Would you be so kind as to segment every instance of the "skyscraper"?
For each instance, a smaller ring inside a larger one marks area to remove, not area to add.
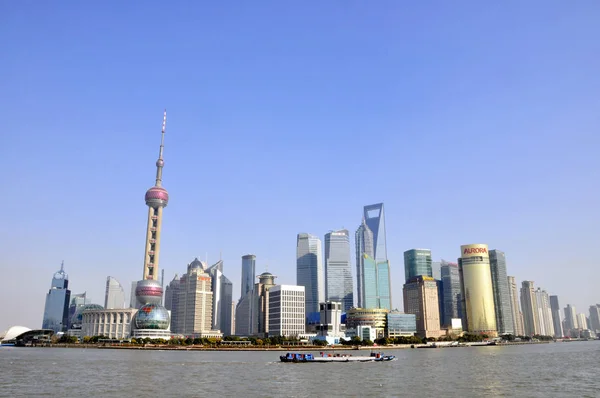
[[[389,261],[383,261],[377,262],[367,254],[363,253],[361,261],[363,270],[363,308],[370,309],[378,308],[392,310],[391,297]]]
[[[552,320],[552,316],[549,297],[546,291],[541,289],[542,288],[537,288],[536,293],[536,300],[538,308],[538,316],[539,322],[540,334],[546,336],[554,336],[554,328]]]
[[[404,300],[404,312],[408,314],[415,314],[416,318],[417,334],[421,337],[438,337],[441,335],[439,313],[438,287],[434,278],[427,276],[419,275],[409,279],[403,287]]]
[[[496,336],[497,332],[492,281],[489,259],[488,246],[484,244],[461,245],[461,250],[462,256],[459,260],[459,273],[461,276],[461,297],[463,301],[467,324],[462,327],[466,326],[466,330],[473,333],[482,333],[491,336]]]
[[[364,284],[364,270],[365,266],[364,261],[366,257],[373,259],[375,258],[374,250],[373,233],[367,225],[364,216],[362,222],[355,234],[356,261],[357,283],[357,300],[359,308],[371,308],[365,303]]]
[[[433,277],[432,268],[431,250],[427,249],[411,249],[404,252],[404,257],[405,279],[406,281],[417,276],[424,276]]]
[[[582,330],[588,329],[587,320],[587,319],[584,313],[581,313],[577,314],[578,325],[579,329],[584,329]]]
[[[223,261],[219,259],[219,261],[207,269],[206,271],[211,277],[211,283],[213,295],[213,311],[212,316],[213,322],[212,329],[221,331],[229,336],[232,325],[232,283],[223,273]]]
[[[213,329],[212,317],[213,311],[213,303],[212,280],[209,274],[206,273],[202,263],[199,261],[193,261],[188,267],[188,272],[181,277],[179,289],[179,301],[177,311],[178,324],[177,327],[178,332],[188,336],[193,335],[199,337],[208,337]]]
[[[596,304],[589,307],[590,318],[590,323],[589,328],[594,331],[600,330],[600,304]]]
[[[253,298],[251,304],[252,308],[251,309],[252,329],[250,333],[255,336],[266,337],[268,336],[269,328],[269,291],[275,285],[274,281],[276,276],[268,272],[265,272],[258,276],[259,282],[255,284],[253,292]]]
[[[297,236],[297,250],[296,254],[297,262],[296,272],[297,278],[296,282],[298,286],[304,286],[306,299],[305,308],[305,313],[307,317],[312,313],[319,313],[319,303],[325,299],[326,292],[325,279],[322,258],[321,240],[316,236],[306,233],[299,233]]]
[[[254,288],[255,278],[256,256],[252,254],[249,254],[242,256],[242,270],[241,289],[241,293],[240,297],[243,297],[249,293]]]
[[[460,294],[460,281],[458,264],[454,263],[450,263],[442,260],[441,265],[441,274],[443,293],[444,318],[442,322],[444,326],[451,326],[451,318],[460,318],[458,311],[458,298]]]
[[[125,295],[124,290],[121,284],[112,276],[108,276],[106,281],[105,300],[104,309],[119,309],[125,307]]]
[[[379,203],[371,205],[364,206],[364,219],[366,224],[372,232],[373,236],[374,258],[377,261],[387,261],[386,231],[385,226],[384,207],[383,203]]]
[[[507,276],[508,287],[510,300],[511,304],[511,310],[514,327],[515,331],[515,335],[520,336],[524,336],[524,331],[522,317],[519,304],[519,296],[516,282],[514,276]]]
[[[70,299],[71,292],[68,288],[68,276],[64,271],[64,262],[62,262],[60,270],[53,275],[50,289],[47,294],[42,324],[42,329],[52,329],[56,333],[66,331],[68,326],[68,319]]]
[[[498,250],[489,250],[493,292],[494,294],[494,303],[497,328],[499,334],[514,334],[514,329],[508,283],[506,265],[505,253]]]
[[[180,279],[178,275],[176,274],[171,282],[167,286],[165,290],[165,308],[169,311],[171,311],[170,324],[171,328],[171,332],[175,334],[180,332],[177,330],[178,325],[178,312],[179,295]]]
[[[535,293],[534,285],[534,281],[523,281],[521,291],[521,306],[523,314],[524,328],[525,335],[531,336],[540,334],[540,323],[538,310],[537,297]]]
[[[554,337],[558,338],[562,338],[563,334],[562,323],[560,313],[560,307],[558,297],[555,295],[549,297],[553,324],[554,330]]]
[[[565,335],[569,335],[570,331],[573,330],[579,329],[577,317],[576,308],[575,307],[570,305],[571,304],[567,304],[567,305],[564,309],[565,321],[565,325],[567,330],[564,330]]]
[[[163,210],[167,205],[169,198],[167,190],[162,187],[162,173],[164,165],[163,155],[166,124],[166,110],[163,117],[159,155],[156,164],[156,176],[155,185],[146,191],[145,200],[148,211],[143,273],[143,279],[138,282],[135,293],[138,302],[142,306],[133,318],[133,337],[170,338],[169,328],[170,322],[169,312],[162,306],[162,299],[163,289],[158,279],[161,231]]]
[[[325,236],[325,248],[326,300],[330,301],[342,302],[343,311],[347,311],[354,306],[353,299],[353,288],[350,261],[350,256],[349,233],[347,229],[329,232]],[[311,302],[310,312],[319,312],[319,303],[325,300],[320,300],[315,303]],[[313,303],[316,304],[316,311],[313,311]],[[309,302],[307,298],[307,309]]]

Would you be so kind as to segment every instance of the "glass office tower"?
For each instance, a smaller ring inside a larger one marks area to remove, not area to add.
[[[68,288],[68,276],[64,271],[64,262],[63,262],[59,271],[54,274],[49,292],[47,293],[43,318],[42,327],[44,329],[52,329],[56,333],[66,331],[68,326],[68,320],[70,297],[71,292]]]
[[[424,276],[433,277],[432,270],[432,265],[431,250],[427,249],[412,249],[404,252],[405,279],[406,281],[417,276]]]
[[[354,306],[352,277],[350,266],[350,256],[349,233],[347,229],[329,232],[325,236],[325,258],[326,300],[331,301],[342,302],[342,310],[346,311]]]
[[[306,233],[301,233],[297,235],[297,265],[296,263],[297,276],[296,285],[305,287],[305,298],[306,302],[305,309],[305,313],[307,317],[311,314],[319,313],[319,303],[326,300],[326,288],[324,278],[324,272],[322,258],[321,240],[316,236]]]
[[[489,256],[491,271],[495,310],[497,329],[499,334],[514,334],[514,327],[507,275],[505,252],[497,250],[489,250]]]

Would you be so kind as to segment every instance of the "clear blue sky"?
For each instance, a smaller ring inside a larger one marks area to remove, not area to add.
[[[486,243],[507,253],[509,275],[532,280],[581,312],[600,300],[598,256],[599,239],[600,3],[593,1],[569,2],[539,1],[484,4],[480,2],[334,1],[325,2],[237,1],[217,5],[200,2],[19,2],[5,3],[0,18],[1,53],[0,80],[2,195],[5,209],[0,226],[0,270],[6,279],[2,290],[0,315],[0,330],[16,323],[39,328],[50,279],[64,258],[73,293],[87,291],[95,303],[103,304],[105,276],[114,275],[129,291],[130,281],[141,279],[146,211],[144,192],[153,184],[163,108],[168,108],[164,184],[172,196],[164,218],[161,263],[169,280],[196,256],[215,262],[222,251],[226,275],[234,281],[235,299],[239,296],[241,254],[256,253],[259,272],[268,266],[281,283],[295,283],[295,241],[298,231],[323,236],[328,230],[346,227],[353,234],[360,222],[363,204],[386,203],[388,253],[392,267],[394,306],[401,308],[404,249],[430,247],[436,259],[456,260],[462,243]]]

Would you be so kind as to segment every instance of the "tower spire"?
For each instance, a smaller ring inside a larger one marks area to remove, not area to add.
[[[155,186],[161,186],[162,182],[162,169],[164,165],[163,155],[164,145],[164,140],[166,125],[166,120],[167,114],[165,108],[163,118],[161,138],[161,142],[159,152],[159,157],[156,163],[157,169],[156,177],[156,181]]]
[[[64,260],[62,260],[61,263],[61,267],[60,271],[63,272],[64,272]]]

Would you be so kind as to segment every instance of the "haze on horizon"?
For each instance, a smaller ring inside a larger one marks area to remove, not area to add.
[[[354,236],[365,205],[384,201],[394,307],[402,308],[403,251],[418,247],[431,248],[434,259],[457,260],[461,244],[482,243],[506,252],[509,276],[531,281],[586,314],[590,304],[599,303],[598,233],[600,89],[600,3],[587,1],[577,3],[541,2],[486,4],[477,2],[413,4],[386,0],[373,4],[351,1],[292,4],[270,1],[226,5],[152,1],[143,3],[6,3],[0,21],[3,61],[0,65],[0,94],[4,214],[0,226],[0,270],[7,280],[1,292],[0,332],[13,324],[40,328],[45,298],[53,275],[64,259],[72,293],[87,291],[93,302],[103,304],[106,276],[116,277],[128,293],[131,281],[142,278],[146,213],[143,193],[153,185],[163,109],[168,109],[163,182],[171,197],[164,214],[160,264],[167,283],[196,257],[214,264],[222,254],[225,275],[234,282],[234,299],[239,298],[241,256],[250,252],[257,255],[257,274],[268,267],[280,283],[295,284],[295,234],[305,231],[322,237],[327,231],[344,227]]]

